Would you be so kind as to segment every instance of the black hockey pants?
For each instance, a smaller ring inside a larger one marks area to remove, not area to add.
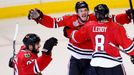
[[[91,59],[76,59],[76,58],[72,56],[70,60],[69,73],[69,75],[96,75],[95,69],[90,65],[90,63]]]
[[[97,75],[126,75],[124,68],[122,65],[120,65],[110,68],[108,68],[96,67],[95,68]]]

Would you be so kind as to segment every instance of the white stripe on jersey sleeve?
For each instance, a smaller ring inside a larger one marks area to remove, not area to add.
[[[40,71],[38,67],[37,61],[35,59],[34,71],[35,74],[39,73]]]
[[[15,67],[14,71],[15,75],[20,75],[18,73],[18,69],[16,64],[15,63]]]
[[[127,53],[129,53],[133,51],[134,49],[134,41],[128,48],[124,49]]]
[[[58,24],[57,24],[55,19],[53,17],[53,28],[58,28]]]
[[[71,35],[71,37],[74,42],[79,43],[75,40],[74,35],[76,31],[77,30],[74,30]]]

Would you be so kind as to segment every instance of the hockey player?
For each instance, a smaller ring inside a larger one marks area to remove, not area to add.
[[[108,7],[104,4],[99,4],[101,5],[97,5],[94,9],[96,18],[97,18],[98,22],[96,21],[91,21],[86,23],[81,29],[72,31],[71,37],[75,42],[79,43],[87,40],[87,39],[92,41],[95,52],[93,53],[93,57],[91,61],[91,65],[94,66],[97,73],[97,75],[126,75],[122,64],[122,59],[120,55],[119,50],[118,51],[117,46],[121,46],[122,46],[123,50],[129,55],[133,57],[131,58],[134,59],[134,43],[131,39],[127,37],[125,29],[123,26],[119,26],[117,23],[111,22],[108,21],[109,12]],[[132,62],[134,63],[133,59]],[[117,45],[115,46],[113,45]]]
[[[31,33],[30,33],[26,35],[23,40],[24,45],[21,48],[19,52],[14,58],[14,61],[12,57],[11,59],[13,60],[8,63],[10,63],[9,66],[13,68],[14,68],[15,75],[42,75],[41,72],[44,68],[46,68],[51,61],[52,60],[51,56],[51,52],[54,45],[55,47],[57,44],[57,39],[53,37],[47,40],[44,44],[42,52],[42,54],[39,58],[37,54],[39,53],[40,43],[40,37],[38,35]]]
[[[64,36],[67,37],[68,37],[68,35],[66,31],[66,30],[71,29],[77,30],[78,29],[86,23],[86,22],[94,20],[97,20],[94,15],[95,14],[89,14],[89,10],[88,5],[87,3],[83,1],[80,1],[76,3],[75,8],[77,14],[70,15],[66,15],[58,18],[53,18],[49,16],[44,14],[38,9],[33,9],[29,11],[29,13],[28,18],[34,20],[38,23],[40,23],[40,24],[49,28],[65,27],[64,30]],[[93,52],[92,44],[90,40],[86,41],[87,42],[79,43],[79,44],[74,42],[71,38],[69,38],[69,42],[68,47],[67,47],[70,52],[72,56],[70,60],[69,75],[83,75],[81,74],[88,75],[92,75],[87,72],[90,72],[91,68],[89,63],[91,59],[91,56]],[[126,13],[123,14],[116,15],[114,15],[110,17],[109,18],[110,21],[115,21],[121,24],[129,23],[131,19],[130,19]],[[95,75],[94,70],[92,74]],[[83,65],[84,64],[86,65]]]

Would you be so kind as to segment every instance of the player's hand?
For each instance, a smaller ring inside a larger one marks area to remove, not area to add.
[[[63,35],[67,38],[69,38],[70,37],[72,32],[74,29],[71,28],[67,26],[65,26],[63,30]]]
[[[132,13],[134,13],[134,10],[129,9],[125,11],[127,12],[126,13],[131,20],[133,18]]]
[[[40,20],[43,16],[42,10],[41,12],[39,9],[35,8],[36,9],[31,9],[28,14],[28,19],[31,20],[31,19]]]
[[[65,26],[63,30],[63,35],[67,38],[68,38],[68,34],[67,31],[71,28],[67,26]]]
[[[42,52],[47,54],[47,55],[51,54],[51,52],[54,46],[56,46],[58,44],[58,40],[56,38],[52,37],[47,40],[46,41],[44,44]]]
[[[10,68],[13,68],[14,67],[14,63],[13,60],[14,62],[14,57],[11,57],[9,61],[9,64],[8,64]]]
[[[133,64],[134,64],[134,56],[131,56],[130,59]]]

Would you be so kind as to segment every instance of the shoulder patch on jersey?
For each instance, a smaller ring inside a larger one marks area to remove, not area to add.
[[[72,14],[67,14],[64,16],[72,16]]]
[[[30,53],[26,53],[28,54],[24,54],[25,59],[26,58],[30,58],[31,57]]]
[[[77,20],[73,22],[73,26],[76,26],[74,27],[79,26],[78,20]]]

